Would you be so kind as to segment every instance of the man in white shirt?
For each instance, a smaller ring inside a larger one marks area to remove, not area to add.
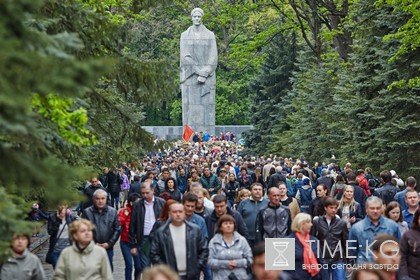
[[[179,202],[169,205],[169,212],[170,222],[159,228],[155,234],[152,242],[150,256],[152,264],[166,264],[176,271],[182,279],[196,279],[205,266],[208,258],[208,251],[206,239],[198,226],[192,223],[185,221],[185,210],[183,205]]]

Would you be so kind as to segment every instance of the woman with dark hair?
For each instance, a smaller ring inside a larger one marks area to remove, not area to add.
[[[332,186],[330,196],[334,198],[337,198],[338,193],[343,189],[346,184],[344,177],[340,174],[337,174],[334,185]]]
[[[394,221],[398,224],[401,233],[401,237],[409,228],[408,225],[406,221],[403,221],[402,209],[399,203],[395,201],[393,201],[387,204],[384,214],[385,216],[386,217]]]
[[[169,193],[171,198],[181,203],[182,195],[177,186],[177,182],[176,181],[172,176],[165,181],[165,188],[164,193]]]
[[[28,250],[30,243],[30,239],[29,235],[25,234],[17,234],[12,238],[10,249],[11,247],[12,256],[5,261],[0,267],[0,279],[6,279],[10,280],[14,279],[25,280],[43,280],[47,279],[41,262],[37,256],[33,254]]]
[[[128,202],[125,208],[121,209],[118,215],[121,227],[121,233],[120,246],[124,261],[125,265],[125,280],[131,280],[132,276],[133,264],[135,269],[135,279],[137,279],[139,275],[138,267],[140,269],[140,259],[138,255],[136,256],[132,255],[130,251],[131,248],[129,240],[129,227],[131,219],[132,205],[137,201],[141,199],[140,194],[136,193],[131,193],[128,198]]]
[[[269,180],[272,175],[276,173],[275,168],[274,166],[270,168],[269,173],[267,177],[266,184],[268,184]]]
[[[214,280],[236,279],[247,279],[247,269],[252,265],[252,254],[251,249],[246,239],[236,231],[236,223],[234,218],[229,215],[222,215],[217,222],[216,231],[216,235],[211,240],[209,244],[209,251],[208,266],[212,269],[213,275],[212,274]]]
[[[239,184],[236,180],[235,175],[232,173],[230,173],[228,177],[228,181],[226,184],[224,189],[223,190],[227,198],[228,206],[230,208],[232,208],[235,202],[235,199],[237,195],[237,193],[239,189]]]
[[[400,266],[400,276],[404,279],[408,277],[411,277],[407,279],[419,279],[419,274],[418,269],[420,266],[420,208],[415,213],[413,221],[411,227],[402,237],[400,244],[401,259]]]
[[[49,242],[50,246],[47,255],[46,262],[50,263],[53,267],[55,269],[58,259],[62,250],[68,246],[70,246],[69,226],[76,218],[68,212],[68,208],[66,204],[59,204],[57,207],[57,211],[49,216],[47,228],[50,238]]]
[[[252,182],[251,176],[247,174],[247,167],[243,166],[241,169],[241,172],[238,177],[237,180],[240,186],[240,188],[245,188],[250,190],[250,189]]]
[[[324,205],[323,201],[324,203],[325,198],[329,197],[329,189],[326,185],[322,184],[319,184],[316,188],[316,195],[317,195],[316,199],[312,200],[311,201],[309,205],[309,214],[313,217],[320,216],[325,214]]]

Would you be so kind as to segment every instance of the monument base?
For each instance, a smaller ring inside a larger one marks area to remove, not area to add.
[[[168,140],[182,140],[183,130],[183,126],[143,126],[142,128],[153,135],[158,139],[163,140],[161,139]],[[214,136],[218,137],[221,133],[225,133],[231,131],[235,136],[238,141],[241,137],[242,133],[249,130],[254,127],[250,125],[236,126],[232,125],[233,126],[215,126],[215,132]],[[196,131],[199,132],[201,131]]]

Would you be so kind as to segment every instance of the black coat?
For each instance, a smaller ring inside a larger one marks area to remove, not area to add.
[[[346,242],[348,239],[349,231],[347,227],[347,223],[343,220],[339,218],[333,218],[328,226],[325,216],[319,216],[314,218],[311,233],[320,240],[321,253],[324,258],[324,261],[328,263],[335,263],[339,261],[345,262],[345,258],[347,251],[346,246]],[[333,256],[329,252],[334,252],[338,244],[342,244],[340,248]],[[324,243],[328,243],[326,245],[330,250],[324,247]],[[342,259],[340,256],[340,250],[343,257]]]
[[[111,249],[118,240],[120,236],[121,232],[121,227],[117,212],[113,207],[107,206],[100,213],[95,206],[93,206],[86,209],[83,213],[83,218],[87,219],[96,226],[93,231],[94,242],[99,243],[108,243]]]
[[[248,230],[244,221],[240,213],[227,207],[227,214],[231,216],[235,219],[237,229],[237,232],[247,239],[248,239]],[[210,240],[215,235],[216,227],[217,222],[219,218],[216,215],[216,213],[214,209],[212,213],[212,214],[206,218],[206,223],[208,231],[209,239]]]
[[[128,195],[132,194],[133,193],[137,193],[141,195],[140,186],[141,188],[141,183],[138,181],[134,181],[134,182],[130,184],[130,187]]]
[[[48,234],[50,235],[49,246],[49,250],[51,250],[54,248],[59,232],[59,228],[62,221],[57,217],[57,213],[52,213],[54,214],[50,214],[48,221],[47,228]],[[66,213],[66,218],[65,216],[67,226],[76,219],[75,217]]]
[[[143,197],[133,205],[129,229],[129,239],[131,248],[135,248],[137,246],[141,244],[144,237],[145,210],[145,201]],[[165,203],[165,200],[161,198],[155,196],[154,199],[155,199],[153,207],[154,212],[156,220],[159,218],[163,207]]]
[[[367,197],[363,189],[356,184],[354,183],[350,183],[348,184],[354,187],[354,200],[358,202],[360,204],[362,213],[362,218],[364,218],[365,213],[365,209],[366,201]],[[341,189],[337,195],[337,200],[340,200],[343,194],[343,189]]]
[[[187,272],[186,279],[191,280],[200,279],[200,272],[205,268],[209,253],[206,240],[199,227],[191,223],[185,221],[186,227],[186,236]],[[164,226],[160,227],[154,235],[151,246],[150,259],[152,264],[165,264],[170,266],[173,270],[177,271],[177,263],[173,245],[174,241],[172,238],[169,226],[171,224],[165,224]]]

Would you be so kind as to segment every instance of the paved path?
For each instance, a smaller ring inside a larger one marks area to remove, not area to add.
[[[125,280],[125,271],[124,273],[125,266],[124,262],[119,243],[119,241],[115,244],[114,251],[114,257],[113,261],[114,267],[114,279],[117,280]],[[49,242],[47,240],[42,247],[36,254],[40,259],[42,263],[48,280],[53,279],[54,272],[52,266],[49,264],[45,263],[45,257],[48,251],[49,246]],[[41,234],[39,238],[33,238],[32,237],[31,242],[39,243],[42,236]]]

